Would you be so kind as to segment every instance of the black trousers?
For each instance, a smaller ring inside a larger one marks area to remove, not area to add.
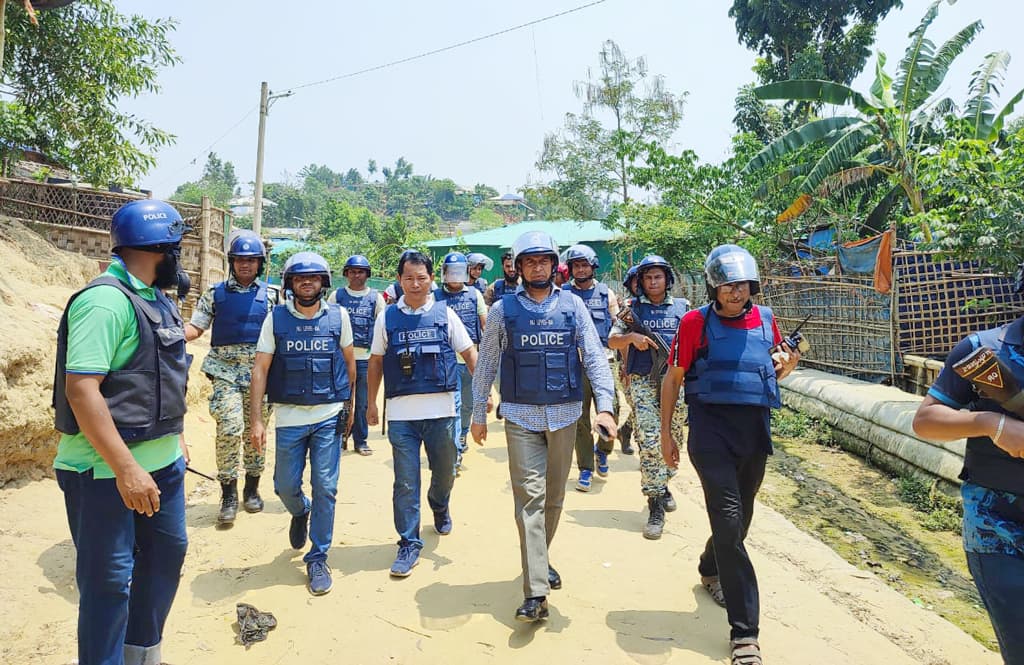
[[[718,576],[723,590],[732,639],[743,637],[757,637],[759,629],[759,595],[756,576],[744,543],[753,516],[754,500],[764,477],[767,454],[759,449],[738,457],[731,451],[688,446],[689,457],[701,481],[712,533],[700,558],[698,570],[702,576]]]

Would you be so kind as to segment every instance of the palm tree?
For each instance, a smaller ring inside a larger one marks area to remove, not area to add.
[[[938,14],[939,0],[935,0],[910,36],[911,42],[901,60],[895,81],[885,72],[886,55],[878,53],[874,82],[867,95],[835,82],[815,80],[788,80],[756,88],[754,92],[762,100],[803,101],[853,107],[854,113],[812,120],[780,137],[757,154],[744,168],[745,174],[776,164],[785,156],[812,144],[822,142],[827,148],[816,162],[779,174],[783,180],[798,177],[800,195],[777,219],[788,222],[809,208],[814,196],[826,198],[853,184],[885,175],[892,187],[868,216],[869,226],[884,218],[902,194],[914,214],[925,211],[917,176],[918,161],[926,148],[942,141],[948,119],[956,116],[972,137],[988,141],[996,139],[1006,118],[1024,94],[1022,89],[996,114],[991,97],[997,92],[1010,57],[1004,52],[991,53],[974,75],[964,115],[950,99],[934,99],[952,63],[983,29],[980,20],[969,24],[937,48],[925,33]],[[924,221],[921,230],[925,240],[931,242],[931,232]]]

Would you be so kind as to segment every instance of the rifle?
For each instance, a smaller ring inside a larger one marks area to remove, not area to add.
[[[652,355],[652,368],[647,377],[655,382],[661,381],[661,375],[667,364],[670,353],[670,349],[661,336],[652,332],[635,318],[629,305],[624,305],[619,311],[617,316],[626,326],[628,331],[642,335],[654,342],[654,347],[648,349]],[[636,349],[630,351],[636,353]]]

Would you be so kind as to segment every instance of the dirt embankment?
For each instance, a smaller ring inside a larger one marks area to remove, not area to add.
[[[59,249],[17,221],[0,216],[0,486],[15,480],[37,479],[50,474],[58,436],[54,429],[51,404],[57,328],[67,299],[100,272],[97,261]]]

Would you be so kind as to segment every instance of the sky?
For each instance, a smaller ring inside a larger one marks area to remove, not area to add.
[[[738,43],[727,0],[611,0],[535,25],[414,61],[320,85],[298,86],[362,70],[492,33],[587,4],[589,0],[448,0],[365,3],[309,0],[299,3],[262,0],[178,0],[174,3],[115,0],[120,11],[153,18],[172,16],[179,24],[169,38],[183,62],[159,73],[160,92],[121,102],[123,108],[178,136],[175,144],[157,152],[158,165],[141,179],[142,186],[165,198],[184,182],[199,178],[209,150],[234,164],[241,184],[254,181],[260,82],[267,81],[273,94],[294,92],[273,102],[267,121],[264,178],[267,183],[291,178],[308,163],[324,164],[339,172],[354,166],[364,172],[369,158],[384,167],[404,155],[418,173],[453,179],[462,186],[487,183],[503,193],[543,178],[534,167],[545,135],[561,128],[565,114],[583,108],[572,87],[596,67],[603,41],[614,39],[628,58],[645,57],[650,73],[663,75],[668,90],[688,93],[683,121],[673,140],[673,149],[694,149],[702,159],[714,162],[727,157],[737,88],[752,81],[755,54]],[[939,44],[974,19],[981,19],[986,27],[948,74],[942,94],[964,101],[972,72],[989,52],[1005,49],[1016,55],[1024,6],[1010,0],[962,0],[951,6],[944,3],[928,34]],[[878,28],[876,47],[888,55],[891,75],[929,1],[905,0],[904,9],[891,12]],[[1014,92],[1024,87],[1024,57],[1011,62],[1004,90]],[[873,58],[853,87],[867,91],[873,75]]]

